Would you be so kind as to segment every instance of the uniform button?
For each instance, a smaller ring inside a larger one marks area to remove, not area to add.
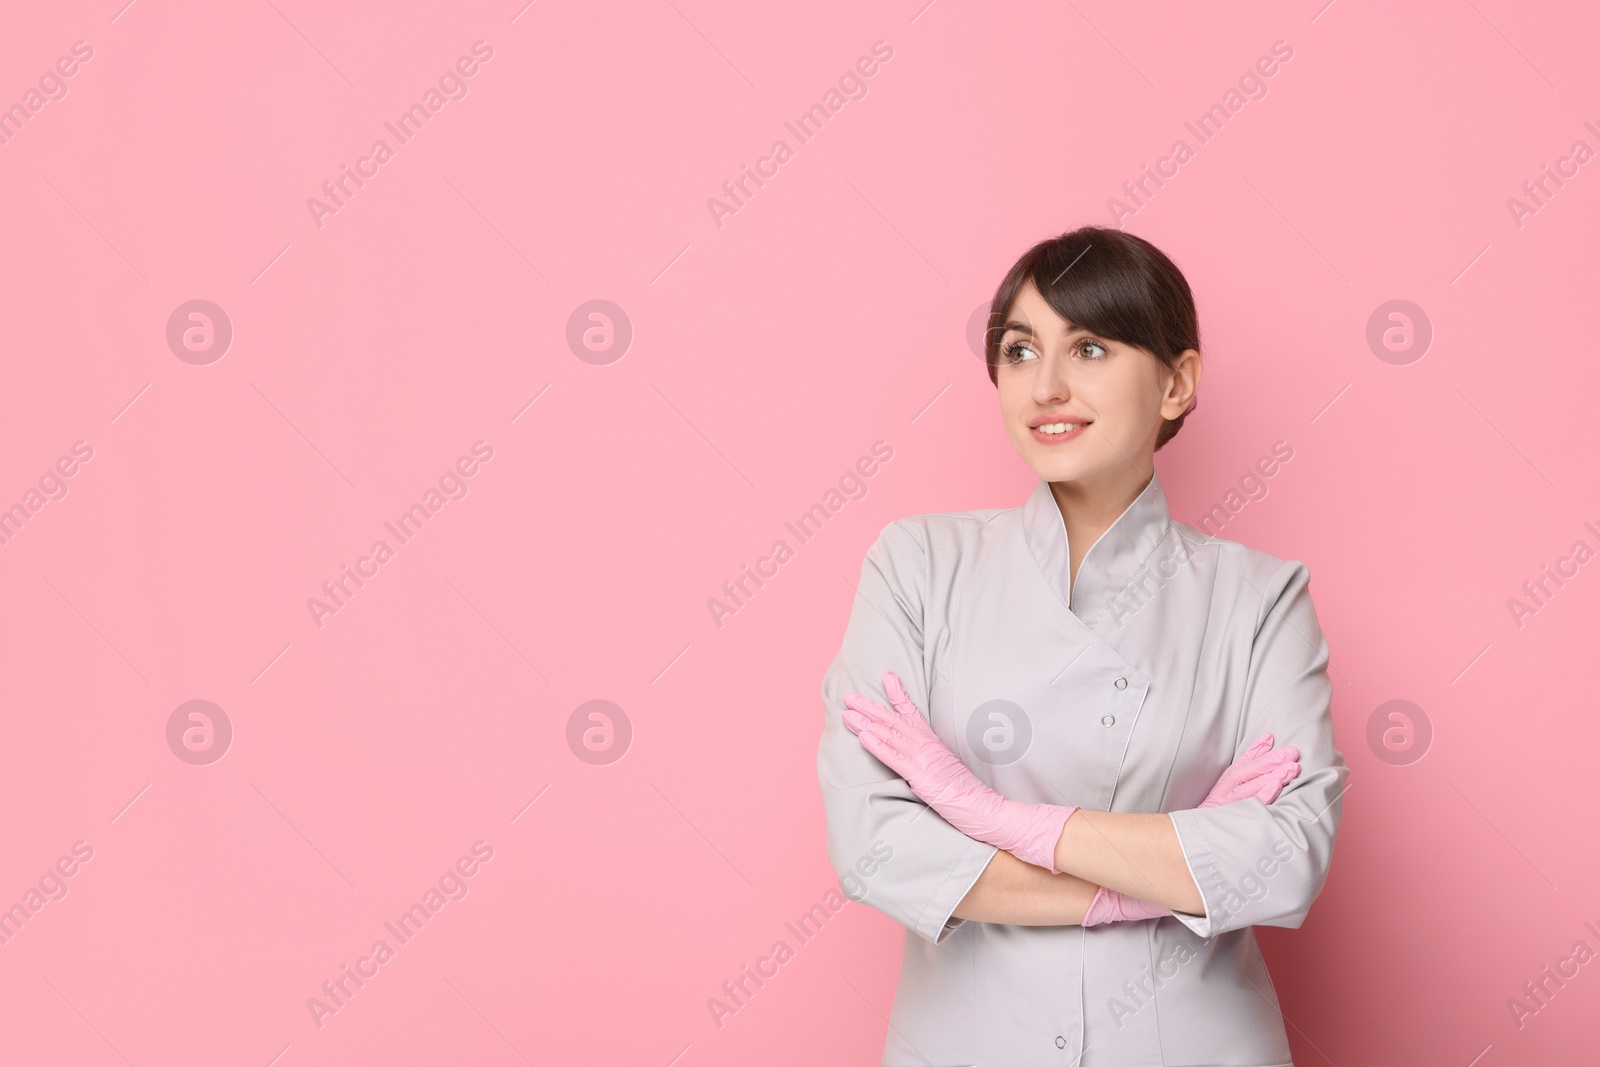
[[[1127,684],[1126,678],[1122,677],[1118,677],[1114,682],[1114,687],[1120,690],[1126,688]]]
[[[1056,1046],[1059,1048],[1064,1048],[1066,1044],[1066,1040],[1064,1036],[1058,1035],[1055,1039]]]
[[[1106,714],[1101,717],[1100,721],[1102,725],[1108,727],[1114,724],[1115,720],[1114,716],[1110,714]]]

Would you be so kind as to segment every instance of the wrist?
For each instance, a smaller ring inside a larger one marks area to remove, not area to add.
[[[1016,805],[1013,822],[1022,829],[1016,836],[1015,846],[1007,849],[1020,859],[1047,870],[1052,874],[1059,874],[1063,871],[1056,866],[1057,851],[1066,822],[1079,808],[1072,806],[1012,803]]]

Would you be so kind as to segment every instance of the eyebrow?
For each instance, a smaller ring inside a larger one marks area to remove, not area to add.
[[[1040,336],[1031,326],[1023,322],[1013,320],[1005,323],[1004,332],[1016,331],[1031,337]],[[1066,324],[1065,335],[1070,335],[1076,333],[1092,333],[1085,327],[1077,326],[1065,319]]]

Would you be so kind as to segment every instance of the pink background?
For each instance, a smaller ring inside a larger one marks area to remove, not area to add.
[[[609,4],[106,3],[19,6],[0,40],[0,104],[19,100],[80,39],[94,54],[0,149],[4,204],[0,506],[19,505],[78,440],[94,452],[0,549],[3,849],[0,906],[19,901],[78,840],[94,853],[0,950],[0,1061],[26,1064],[877,1063],[896,980],[900,927],[855,903],[802,946],[783,927],[833,889],[815,773],[822,674],[840,642],[863,552],[888,520],[921,512],[1020,504],[1034,480],[1007,444],[966,326],[1013,259],[1038,238],[1113,218],[1106,202],[1184,137],[1196,155],[1122,224],[1166,249],[1195,286],[1207,360],[1199,410],[1158,462],[1176,518],[1194,522],[1281,440],[1295,455],[1220,533],[1308,566],[1333,657],[1338,742],[1354,770],[1330,881],[1302,930],[1260,930],[1299,1064],[1577,1064],[1593,1059],[1600,966],[1587,965],[1520,1029],[1506,1002],[1600,927],[1600,863],[1592,846],[1596,707],[1576,675],[1595,650],[1600,567],[1589,563],[1519,628],[1506,602],[1600,523],[1592,434],[1594,265],[1600,182],[1592,161],[1519,227],[1506,202],[1600,123],[1594,15],[1578,4],[1048,4]],[[895,454],[833,520],[719,629],[706,605],[879,439]],[[306,602],[357,560],[479,440],[494,458],[320,628]],[[165,733],[175,708],[197,698],[220,706],[234,733],[224,757],[205,766],[179,760]],[[1433,324],[1432,347],[1403,366],[1379,359],[1365,338],[1375,308],[1412,300]],[[234,339],[213,363],[179,360],[165,338],[173,311],[198,298],[223,308]],[[1387,763],[1366,737],[1374,709],[1400,698],[1420,707],[1434,734],[1424,759]],[[634,334],[621,359],[580,360],[566,338],[574,310],[600,298],[621,307]],[[1185,130],[1278,40],[1294,53],[1208,145]],[[494,53],[408,144],[384,130],[481,39]],[[406,945],[384,930],[480,840],[494,854]],[[880,40],[894,51],[809,144],[784,130]],[[567,740],[574,709],[597,698],[620,706],[632,733],[593,766]],[[796,956],[720,1029],[706,1002],[783,937]],[[305,202],[381,137],[395,155],[319,228]],[[706,202],[781,137],[795,154],[720,228]],[[306,1002],[382,937],[395,955],[319,1028]]]

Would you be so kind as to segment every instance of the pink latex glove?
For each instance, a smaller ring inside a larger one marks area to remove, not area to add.
[[[1085,927],[1113,921],[1138,920],[1169,916],[1173,913],[1165,907],[1101,886],[1093,899],[1081,923]]]
[[[1207,797],[1197,807],[1213,807],[1253,797],[1260,799],[1263,804],[1271,804],[1286,785],[1300,774],[1297,746],[1272,747],[1273,735],[1269,732],[1257,739],[1226,769]]]
[[[1297,748],[1293,746],[1272,749],[1273,735],[1269,732],[1255,741],[1224,772],[1205,800],[1198,807],[1214,807],[1255,796],[1265,804],[1272,803],[1284,787],[1300,773]],[[1155,918],[1173,914],[1168,908],[1100,886],[1081,924],[1086,927],[1106,922]]]
[[[937,736],[894,672],[884,673],[884,687],[893,707],[887,708],[854,692],[843,694],[845,722],[869,752],[903,777],[912,790],[953,826],[970,837],[1012,853],[1017,858],[1059,874],[1054,864],[1055,849],[1067,819],[1079,808],[1047,804],[1029,804],[1011,800],[985,785]]]

